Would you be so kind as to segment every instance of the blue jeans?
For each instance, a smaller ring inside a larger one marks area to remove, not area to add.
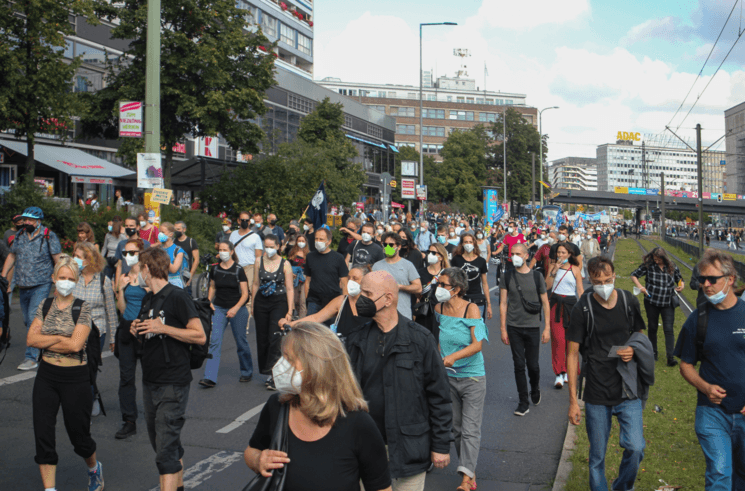
[[[49,295],[52,287],[51,282],[44,284],[29,288],[20,289],[20,303],[26,329],[27,333],[40,305]],[[37,348],[27,347],[25,351],[25,358],[35,361],[38,359],[39,351]]]
[[[309,301],[307,305],[307,316],[312,315],[322,310],[323,306],[315,302]]]
[[[608,491],[605,469],[605,457],[611,429],[611,421],[613,414],[617,417],[620,427],[619,445],[624,448],[622,460],[620,465],[618,477],[612,484],[612,490],[627,491],[633,490],[639,466],[644,456],[645,441],[643,431],[642,405],[639,399],[627,400],[616,406],[585,404],[586,426],[590,446],[589,455],[589,472],[590,490],[595,491]]]
[[[248,311],[245,306],[242,306],[234,317],[228,318],[226,315],[229,309],[215,306],[212,321],[212,332],[210,338],[209,354],[213,357],[207,359],[204,378],[217,383],[221,354],[221,348],[224,331],[228,323],[230,323],[237,347],[241,376],[250,377],[253,373],[253,365],[250,347],[248,343],[246,326],[248,322]]]
[[[704,406],[697,406],[696,411],[695,430],[706,459],[705,488],[708,491],[745,491],[745,415],[739,414],[728,414],[719,408]]]

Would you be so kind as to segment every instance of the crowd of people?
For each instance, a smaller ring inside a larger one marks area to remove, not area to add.
[[[735,295],[736,274],[732,258],[722,251],[707,250],[693,276],[703,301],[686,323],[676,345],[673,333],[675,298],[684,285],[679,270],[660,247],[651,251],[631,276],[644,300],[646,325],[637,295],[615,288],[615,267],[607,251],[626,229],[622,226],[535,222],[508,218],[492,223],[461,214],[391,215],[385,219],[380,210],[345,215],[336,250],[332,230],[307,218],[279,227],[276,216],[242,211],[232,220],[225,215],[214,243],[217,263],[209,265],[207,299],[196,299],[191,285],[199,269],[200,249],[183,222],[152,224],[144,215],[113,219],[99,248],[89,225],[81,222],[71,256],[62,253],[58,237],[42,224],[43,211],[32,207],[16,218],[3,244],[8,250],[1,274],[19,289],[28,347],[18,370],[38,369],[33,392],[33,417],[37,462],[45,490],[56,490],[55,421],[61,407],[69,440],[88,467],[88,491],[103,490],[103,471],[90,430],[91,419],[104,410],[96,385],[96,361],[107,348],[118,357],[121,427],[113,437],[123,440],[137,433],[136,365],[141,363],[143,416],[164,491],[183,490],[183,447],[180,440],[194,370],[198,370],[200,391],[217,387],[223,337],[229,324],[236,343],[240,383],[254,381],[254,363],[248,335],[253,317],[260,382],[271,392],[243,457],[261,480],[284,474],[285,490],[364,489],[424,490],[428,470],[449,466],[451,442],[458,457],[459,491],[477,490],[477,466],[487,385],[484,351],[489,341],[488,323],[493,317],[492,298],[498,298],[500,338],[511,349],[518,402],[513,414],[522,417],[541,402],[540,344],[550,344],[555,389],[569,388],[569,421],[580,424],[579,392],[583,390],[590,451],[590,490],[606,491],[605,456],[613,414],[618,418],[624,455],[612,489],[633,489],[645,446],[642,412],[655,371],[658,320],[661,314],[668,367],[681,360],[681,375],[700,392],[695,428],[707,461],[706,490],[740,489],[745,468],[741,460],[745,431],[745,337],[727,334],[745,310]],[[277,433],[290,434],[287,446],[275,449]],[[701,340],[701,309],[711,335]],[[495,274],[498,286],[489,289],[488,274]]]

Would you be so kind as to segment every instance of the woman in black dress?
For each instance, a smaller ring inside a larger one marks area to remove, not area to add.
[[[437,341],[439,338],[439,331],[434,314],[434,307],[437,302],[434,297],[434,293],[441,272],[445,269],[450,267],[447,250],[441,243],[434,243],[429,246],[426,258],[427,266],[417,270],[420,276],[422,287],[422,292],[419,297],[417,307],[421,304],[429,304],[428,308],[423,306],[415,310],[420,312],[425,311],[425,315],[416,315],[415,321],[432,332]]]

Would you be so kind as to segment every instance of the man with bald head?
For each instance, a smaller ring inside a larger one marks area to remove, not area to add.
[[[513,414],[523,416],[528,413],[531,399],[536,406],[541,402],[539,359],[540,344],[550,342],[550,310],[545,281],[542,275],[528,266],[529,253],[525,244],[514,244],[511,250],[514,269],[507,270],[501,279],[500,290],[500,308],[501,338],[503,343],[510,346],[513,359],[515,377],[519,398],[519,405]],[[530,382],[530,394],[528,390],[528,381],[525,374],[526,364]],[[540,329],[543,324],[544,328],[542,335]]]
[[[423,491],[427,469],[432,465],[442,469],[449,464],[449,450],[451,438],[452,416],[449,382],[433,336],[428,330],[398,313],[399,287],[395,278],[387,271],[373,271],[362,278],[360,295],[356,303],[358,316],[371,318],[371,322],[353,329],[346,338],[347,349],[354,371],[369,405],[369,412],[387,444],[393,491]]]

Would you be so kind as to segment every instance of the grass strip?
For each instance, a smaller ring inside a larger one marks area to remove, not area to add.
[[[637,479],[635,489],[652,490],[657,489],[662,485],[661,480],[671,485],[681,486],[685,489],[704,489],[705,460],[694,430],[696,399],[696,390],[686,383],[680,375],[677,367],[668,368],[662,355],[656,366],[656,383],[651,388],[646,408],[643,413],[644,423],[644,433],[647,444]],[[581,424],[577,431],[577,443],[571,459],[573,467],[565,487],[566,491],[587,491],[589,479],[589,444],[583,415]],[[633,240],[620,240],[616,247],[615,263],[617,279],[615,287],[631,291],[633,286],[629,275],[641,263],[642,251]],[[617,477],[623,451],[619,444],[619,425],[613,417],[606,458],[606,476],[609,482]],[[685,319],[681,310],[676,308],[675,327],[676,338]],[[658,331],[658,348],[664,353],[664,335],[660,324]],[[662,412],[654,413],[655,404],[662,407]],[[646,321],[646,313],[642,302],[642,316]]]
[[[696,305],[697,293],[688,286],[691,278],[691,271],[685,267],[683,262],[677,260],[671,256],[668,257],[676,264],[683,277],[685,288],[680,292],[694,309]],[[659,246],[681,258],[685,257],[680,254],[685,252],[666,243],[662,243],[658,241],[653,241],[645,239],[639,240],[648,252],[654,247]],[[695,267],[695,263],[690,265]]]

